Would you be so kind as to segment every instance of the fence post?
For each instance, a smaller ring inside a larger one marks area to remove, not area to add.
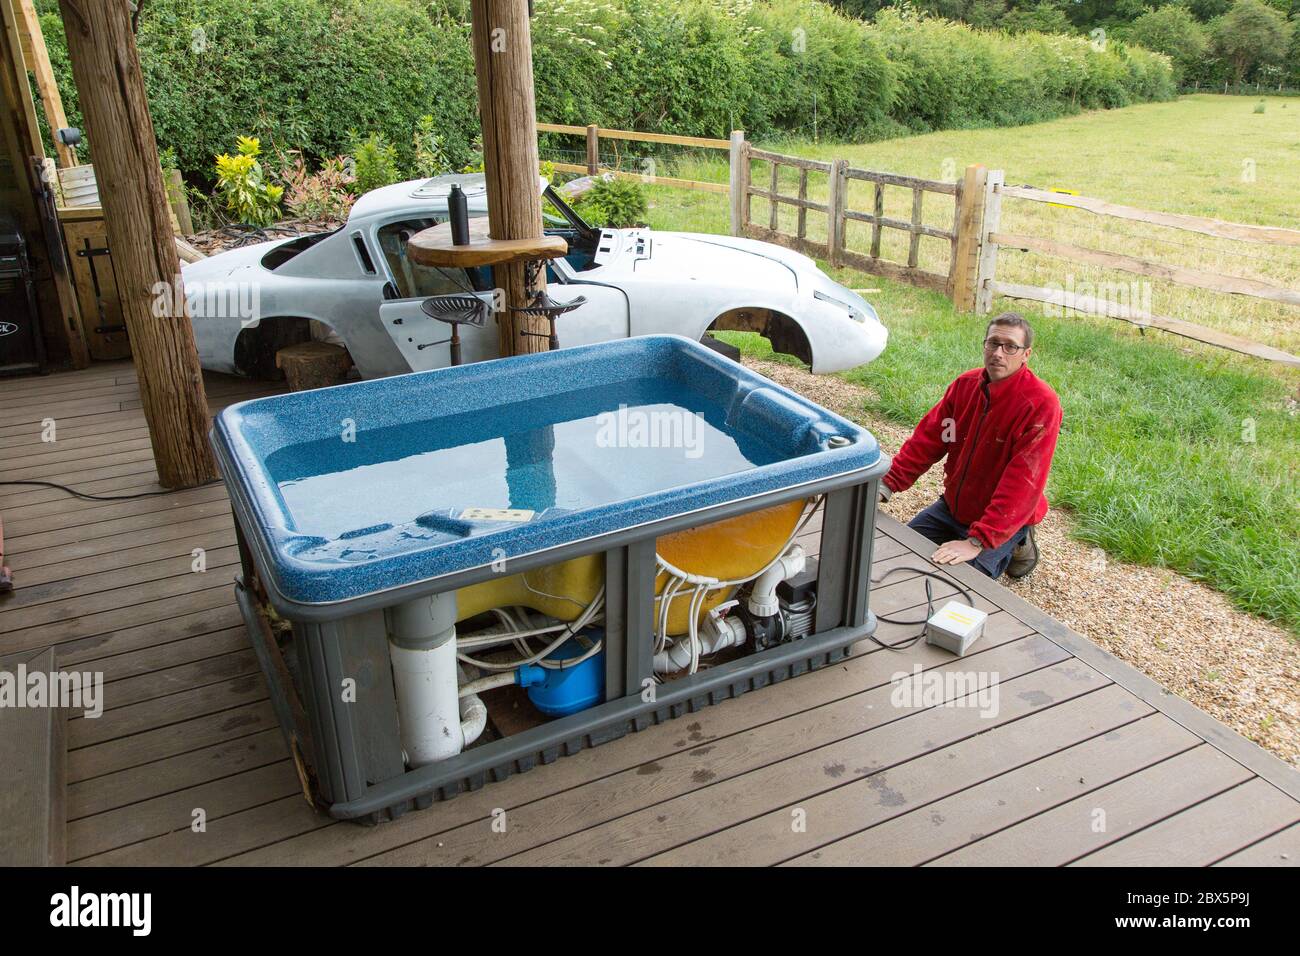
[[[586,143],[588,175],[595,176],[599,174],[599,127],[594,124],[588,124],[586,130]]]
[[[1004,170],[993,170],[988,173],[985,189],[983,220],[981,229],[975,293],[975,311],[979,314],[987,314],[991,309],[991,303],[994,292],[998,246],[990,237],[1000,229],[1001,187],[1004,183]]]
[[[842,254],[844,245],[845,229],[844,213],[846,208],[847,178],[848,161],[844,159],[833,160],[829,177],[827,257],[829,264],[837,267],[843,264]]]
[[[955,308],[962,313],[975,310],[976,287],[987,171],[981,164],[967,166],[958,197],[955,226],[957,234],[956,248],[950,274],[951,295]]]
[[[729,171],[730,235],[738,237],[744,235],[744,228],[748,221],[749,201],[748,190],[750,179],[750,166],[746,147],[744,131],[734,130],[730,134]]]

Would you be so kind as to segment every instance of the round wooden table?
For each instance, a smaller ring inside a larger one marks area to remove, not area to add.
[[[469,223],[470,242],[465,245],[456,245],[452,243],[450,223],[443,223],[417,233],[408,240],[407,255],[414,263],[427,266],[468,268],[499,265],[521,261],[554,259],[565,256],[568,251],[567,240],[558,236],[540,236],[535,238],[506,240],[494,239],[489,236],[489,222],[487,217],[475,217]]]

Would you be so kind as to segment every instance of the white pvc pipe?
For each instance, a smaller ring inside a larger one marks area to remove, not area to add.
[[[487,675],[461,685],[458,693],[462,698],[494,688],[514,684],[516,680],[516,671],[506,671]]]
[[[776,595],[776,588],[779,583],[803,572],[806,565],[806,556],[802,547],[796,544],[755,580],[748,602],[748,611],[756,617],[771,617],[779,611],[779,600]]]
[[[412,767],[417,767],[458,754],[464,746],[457,679],[455,642],[453,638],[433,648],[406,648],[390,640],[389,645],[397,703],[400,734],[403,748]]]
[[[724,618],[718,622],[719,630],[708,630],[698,636],[701,657],[732,646],[737,646],[744,643],[746,636],[744,625],[738,620]],[[687,669],[692,662],[691,640],[690,635],[683,635],[675,639],[675,643],[666,650],[655,655],[653,662],[654,672],[661,674],[672,673]]]
[[[460,680],[456,642],[456,598],[453,592],[420,598],[390,609],[386,612],[390,653],[397,704],[401,741],[409,766],[416,767],[455,756],[482,734],[486,724],[486,706],[473,693],[462,698],[458,691]]]

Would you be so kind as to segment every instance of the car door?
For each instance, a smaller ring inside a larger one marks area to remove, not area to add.
[[[471,295],[476,294],[469,275],[462,269],[448,269],[424,266],[411,261],[405,252],[410,236],[439,222],[436,218],[427,217],[388,222],[375,229],[375,243],[381,253],[389,280],[379,311],[381,324],[413,372],[449,366],[451,325],[428,316],[422,309],[423,301],[432,296],[452,294]],[[497,357],[497,332],[490,321],[484,329],[465,324],[458,325],[462,348],[462,361],[466,363]],[[490,301],[490,292],[483,295]]]
[[[547,293],[554,301],[571,302],[581,295],[586,303],[557,319],[557,333],[562,347],[591,344],[603,341],[625,338],[631,334],[629,298],[621,288],[611,284],[585,279],[564,260],[555,260],[550,271],[554,280],[548,283]]]

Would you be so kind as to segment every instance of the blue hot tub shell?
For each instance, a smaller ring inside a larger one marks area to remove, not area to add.
[[[497,560],[544,552],[669,518],[872,468],[882,459],[876,440],[865,430],[683,337],[651,336],[248,401],[227,408],[217,417],[213,438],[228,482],[247,512],[270,594],[282,615],[317,616],[321,608],[415,585],[487,569]],[[689,450],[601,445],[597,441],[601,425],[618,427],[620,405],[634,413],[700,413],[699,456]],[[484,509],[531,511],[530,520],[494,520]]]
[[[211,436],[236,517],[245,569],[237,592],[256,644],[264,635],[262,602],[293,623],[299,687],[278,687],[285,669],[258,649],[275,695],[305,698],[312,728],[291,727],[290,706],[278,706],[287,735],[309,736],[324,799],[337,816],[371,818],[472,786],[486,772],[501,774],[546,759],[547,747],[593,744],[685,708],[773,680],[835,660],[875,625],[865,606],[877,483],[889,464],[869,432],[696,343],[673,336],[650,336],[247,401],[219,414]],[[378,707],[389,706],[379,654],[384,607],[490,579],[505,562],[516,571],[594,553],[606,554],[606,703],[546,726],[468,750],[436,767],[404,771],[389,758],[383,770],[360,765],[353,728],[340,715],[329,689],[368,643]],[[821,493],[826,495],[817,632],[791,646],[778,647],[665,685],[649,703],[639,696],[649,669],[646,619],[653,604],[655,538],[660,535]]]

